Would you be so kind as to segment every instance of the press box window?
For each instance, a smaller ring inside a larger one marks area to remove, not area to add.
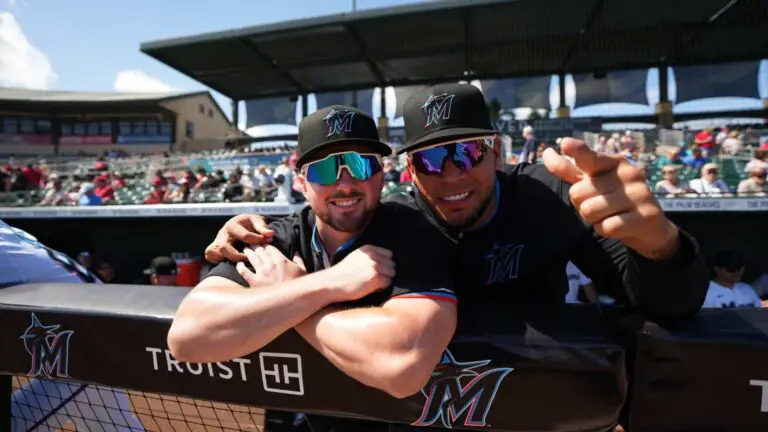
[[[16,119],[14,118],[7,118],[3,119],[3,129],[4,133],[10,134],[14,134],[18,133],[18,123]]]
[[[23,134],[34,134],[35,132],[35,125],[33,120],[29,119],[22,119],[20,122],[20,132]]]
[[[51,121],[47,120],[37,120],[35,126],[36,132],[39,134],[47,134],[51,133],[52,126]]]
[[[119,135],[122,136],[128,136],[132,135],[132,131],[131,124],[129,121],[121,121],[119,124]]]

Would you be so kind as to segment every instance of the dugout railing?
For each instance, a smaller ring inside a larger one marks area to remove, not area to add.
[[[167,350],[166,335],[174,313],[187,288],[123,285],[33,284],[0,288],[0,395],[0,430],[176,431],[185,430],[258,430],[263,408],[377,420],[393,424],[501,431],[607,431],[620,421],[628,431],[671,431],[768,430],[768,313],[760,310],[706,310],[688,322],[663,327],[642,321],[618,309],[600,310],[592,306],[513,307],[488,304],[462,310],[460,329],[423,392],[401,400],[361,384],[340,372],[293,332],[288,332],[257,353],[227,362],[210,364],[178,363]]]

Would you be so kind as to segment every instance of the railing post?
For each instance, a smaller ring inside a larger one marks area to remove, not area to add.
[[[9,375],[0,375],[0,430],[5,430],[10,431],[12,418],[11,415],[11,404],[13,388],[12,385],[12,381],[13,377]]]

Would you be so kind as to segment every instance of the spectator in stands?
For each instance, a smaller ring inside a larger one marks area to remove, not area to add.
[[[701,169],[701,177],[690,181],[690,187],[697,193],[701,195],[709,195],[718,196],[723,195],[730,196],[730,189],[724,181],[718,178],[719,169],[716,163],[706,163]]]
[[[722,154],[729,155],[734,155],[739,153],[743,151],[744,147],[744,143],[739,137],[739,131],[732,131],[726,139],[724,139],[720,148]]]
[[[240,183],[240,179],[237,173],[232,173],[227,180],[226,184],[222,187],[222,194],[225,202],[242,202],[245,191],[244,186]]]
[[[94,264],[95,264],[94,257],[94,252],[93,248],[89,247],[81,251],[77,256],[77,262],[82,266],[90,271],[95,271]]]
[[[153,177],[150,182],[151,186],[167,186],[168,184],[168,180],[165,176],[163,170],[157,169],[159,170],[156,170]]]
[[[26,177],[28,185],[28,190],[35,190],[40,188],[42,182],[43,176],[40,170],[30,163],[28,163],[22,170],[23,175]]]
[[[100,197],[104,203],[115,200],[114,190],[108,182],[108,179],[103,176],[98,176],[95,181],[95,186],[94,193]]]
[[[212,176],[210,176],[210,182],[209,180],[210,187],[215,189],[220,187],[226,184],[227,180],[225,174],[223,170],[219,169],[214,172]]]
[[[606,142],[606,147],[604,152],[608,154],[618,154],[622,152],[621,145],[621,138],[619,133],[613,133],[610,138]]]
[[[186,178],[183,178],[179,180],[177,187],[172,190],[169,197],[169,201],[173,203],[186,203],[190,202],[190,198],[191,190],[190,184]]]
[[[411,174],[409,170],[406,169],[401,172],[400,181],[398,182],[402,184],[405,183],[412,183],[413,179]]]
[[[523,128],[523,134],[524,142],[523,147],[520,158],[520,162],[525,162],[534,163],[536,160],[536,146],[534,129],[529,124]]]
[[[108,284],[116,284],[127,283],[120,279],[116,270],[114,264],[111,259],[107,258],[103,258],[94,266],[95,272],[102,282]]]
[[[12,177],[8,165],[7,165],[0,168],[0,193],[9,193],[12,188]]]
[[[148,276],[152,285],[171,286],[176,286],[177,282],[177,275],[178,271],[176,263],[172,258],[164,256],[154,258],[151,262],[150,267],[144,271],[144,274]]]
[[[703,155],[702,149],[698,147],[691,148],[691,154],[684,158],[684,164],[696,170],[702,169],[700,168],[711,161],[711,160]]]
[[[144,204],[164,204],[169,202],[170,195],[170,191],[166,187],[162,185],[153,185],[151,190],[148,196],[144,199]]]
[[[593,149],[595,151],[601,153],[606,153],[607,151],[607,137],[603,134],[599,135],[598,139]]]
[[[715,138],[712,133],[710,128],[708,128],[701,131],[695,135],[694,141],[697,147],[702,150],[702,154],[706,157],[715,156]]]
[[[117,171],[113,171],[111,178],[111,181],[108,180],[113,190],[121,189],[122,188],[126,187],[126,182],[121,173]]]
[[[74,204],[79,203],[81,195],[81,184],[79,183],[73,183],[70,188],[69,194],[68,192],[70,202],[74,205]]]
[[[58,179],[54,180],[52,188],[47,190],[44,197],[39,204],[41,206],[67,206],[71,204],[69,196],[62,188],[62,181]]]
[[[258,184],[258,180],[255,179],[253,175],[253,169],[250,167],[245,167],[242,171],[240,178],[240,183],[242,186],[244,191],[243,196],[243,200],[248,201],[253,199],[253,197],[257,195],[259,190]]]
[[[78,204],[81,206],[97,206],[102,205],[102,199],[95,192],[95,188],[93,184],[89,183],[85,183],[80,187],[81,193]]]
[[[656,183],[654,191],[656,194],[665,195],[681,195],[695,192],[686,182],[680,179],[680,174],[681,166],[677,165],[664,165],[662,171],[663,179]]]
[[[738,196],[766,196],[768,193],[768,183],[766,180],[766,176],[768,173],[768,164],[762,161],[757,163],[750,163],[748,169],[749,177],[739,183],[737,190]]]
[[[383,167],[384,179],[385,183],[391,183],[389,182],[399,183],[400,181],[401,173],[395,168],[394,164],[391,159],[384,159],[383,163]]]
[[[728,308],[761,307],[763,302],[751,286],[740,281],[744,274],[746,262],[742,254],[735,251],[725,250],[717,252],[712,261],[714,279],[710,282],[703,308]]]
[[[18,192],[27,191],[29,187],[29,182],[27,176],[24,175],[21,168],[17,167],[14,167],[11,172],[11,190]]]

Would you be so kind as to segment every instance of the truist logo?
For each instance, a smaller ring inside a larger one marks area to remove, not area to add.
[[[491,360],[464,362],[457,362],[450,351],[446,350],[440,362],[433,373],[430,382],[422,391],[426,398],[421,417],[410,425],[417,426],[434,426],[449,428],[458,424],[468,427],[487,427],[487,418],[502,381],[514,368],[487,368]]]
[[[31,358],[31,364],[28,377],[42,377],[50,379],[59,378],[68,378],[68,360],[70,339],[75,332],[70,330],[59,330],[60,325],[44,326],[34,313],[31,313],[32,322],[20,338],[24,341],[24,345]]]
[[[326,123],[327,127],[327,137],[330,137],[334,135],[352,131],[352,127],[354,119],[356,113],[352,111],[332,109],[323,119]]]
[[[441,121],[450,119],[452,106],[455,95],[450,94],[433,95],[429,97],[422,107],[426,118],[425,127],[426,128],[432,125],[439,125]]]

